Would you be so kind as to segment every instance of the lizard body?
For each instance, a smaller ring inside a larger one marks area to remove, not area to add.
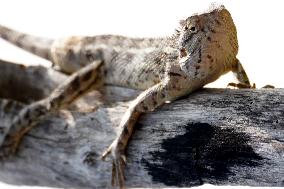
[[[32,36],[19,32],[13,30],[3,26],[0,26],[0,36],[19,47],[24,49],[34,54],[51,61],[54,65],[58,65],[63,72],[67,73],[71,73],[75,72],[96,60],[104,59],[106,73],[104,78],[106,84],[116,85],[138,89],[147,89],[156,83],[160,82],[164,74],[166,65],[165,62],[166,59],[172,59],[177,60],[178,56],[178,51],[175,47],[174,37],[160,38],[128,38],[123,36],[111,35],[104,35],[89,37],[83,37],[75,36],[54,40],[46,39]],[[122,73],[124,77],[120,77]]]
[[[100,49],[107,49],[109,48],[119,50],[119,51],[131,49],[160,48],[169,47],[173,48],[176,47],[176,42],[175,36],[166,37],[162,38],[133,38],[117,35],[110,35],[84,36],[73,36],[64,38],[56,39],[51,39],[34,36],[13,30],[7,27],[0,25],[0,37],[16,46],[50,61],[55,65],[59,66],[62,71],[66,73],[71,74],[77,71],[91,62],[95,59],[101,58],[97,51]]]
[[[206,12],[193,15],[180,22],[181,30],[173,37],[156,39],[152,38],[141,39],[118,36],[72,37],[66,39],[50,41],[44,51],[34,50],[34,52],[41,52],[46,51],[49,55],[45,57],[61,67],[64,71],[70,73],[75,72],[62,84],[55,89],[46,99],[33,103],[22,110],[18,116],[14,119],[10,129],[3,131],[3,136],[0,136],[0,144],[4,143],[3,155],[14,153],[23,135],[27,132],[43,117],[49,112],[65,108],[78,98],[91,90],[99,90],[103,84],[119,85],[144,90],[137,98],[133,100],[120,122],[120,131],[117,137],[101,157],[104,158],[111,153],[113,164],[112,181],[122,188],[124,184],[125,150],[134,128],[135,123],[141,114],[154,110],[165,102],[174,100],[188,94],[217,79],[222,75],[230,71],[236,73],[237,79],[245,86],[251,87],[248,78],[242,66],[236,56],[238,52],[238,45],[236,28],[229,12],[224,6],[214,6]],[[5,27],[0,26],[0,36],[17,44],[13,32],[9,36]],[[24,45],[17,45],[26,48],[31,41]]]

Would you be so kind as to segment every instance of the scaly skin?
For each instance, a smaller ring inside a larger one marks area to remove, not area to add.
[[[101,157],[105,158],[110,153],[113,160],[112,184],[118,184],[120,188],[124,188],[124,169],[126,161],[125,151],[137,120],[141,114],[154,110],[165,102],[174,100],[188,94],[217,79],[222,75],[230,71],[235,73],[242,86],[251,87],[247,76],[242,66],[236,56],[238,52],[238,46],[236,29],[230,14],[223,6],[213,7],[204,13],[194,15],[180,22],[181,30],[171,37],[162,39],[143,38],[137,39],[118,36],[73,37],[51,41],[37,40],[37,38],[18,33],[4,27],[0,26],[0,36],[23,48],[50,60],[65,72],[70,73],[75,72],[67,81],[54,90],[50,96],[23,109],[13,122],[9,130],[5,131],[0,138],[0,144],[4,143],[5,148],[1,151],[3,156],[15,152],[21,138],[43,117],[49,112],[57,111],[70,105],[73,101],[91,90],[98,90],[105,84],[110,84],[145,90],[129,106],[120,123],[120,131],[117,137]]]

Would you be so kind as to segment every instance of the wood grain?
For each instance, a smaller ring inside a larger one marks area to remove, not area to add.
[[[235,90],[229,89],[203,89],[176,101],[165,105],[157,110],[143,115],[136,126],[136,130],[127,150],[126,185],[130,187],[186,187],[200,185],[207,183],[218,185],[267,186],[284,186],[284,89]],[[90,95],[75,104],[73,109],[51,114],[25,137],[16,156],[4,161],[0,165],[0,181],[17,185],[25,185],[72,188],[109,188],[111,179],[111,160],[102,161],[99,157],[103,151],[112,141],[115,137],[116,128],[128,104],[128,100],[136,96],[140,92],[123,88],[108,86],[103,93]],[[67,77],[62,74],[58,73],[42,67],[25,67],[22,71],[10,63],[0,62],[0,97],[13,99],[27,103],[44,97],[55,87]],[[8,126],[13,116],[25,105],[9,100],[1,99],[0,104],[0,123],[2,127]],[[102,105],[94,101],[104,102],[108,101],[107,105]],[[22,94],[35,94],[25,98]],[[22,95],[16,94],[12,91],[21,91]],[[7,86],[7,82],[15,83]],[[18,78],[31,78],[25,80]],[[2,70],[5,65],[7,70]],[[30,68],[37,71],[31,72]]]

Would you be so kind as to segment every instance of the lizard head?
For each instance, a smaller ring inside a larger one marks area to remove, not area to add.
[[[191,65],[197,63],[202,63],[208,61],[206,58],[210,58],[209,62],[214,63],[213,61],[221,61],[217,58],[223,57],[225,60],[229,55],[235,57],[238,50],[237,35],[235,26],[231,16],[228,10],[226,10],[224,6],[211,5],[210,9],[204,13],[198,14],[191,16],[184,20],[180,20],[180,28],[181,29],[177,30],[179,55],[180,60],[179,62],[182,70],[186,73],[192,71]],[[222,63],[226,61],[221,60]]]

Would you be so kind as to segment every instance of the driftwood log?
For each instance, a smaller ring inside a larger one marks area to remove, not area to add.
[[[136,126],[136,130],[127,150],[126,185],[130,187],[187,187],[209,183],[219,185],[268,186],[284,186],[284,89],[243,90],[225,89],[203,89],[169,104],[164,105],[156,111],[143,115]],[[30,185],[71,188],[110,188],[111,166],[110,158],[103,162],[99,157],[102,152],[116,136],[116,127],[128,105],[128,101],[140,92],[109,86],[102,94],[92,93],[79,101],[68,110],[51,114],[26,136],[20,146],[18,153],[13,157],[0,163],[0,181],[17,185]],[[0,97],[4,99],[0,100],[0,126],[4,127],[8,126],[12,119],[25,104],[45,97],[60,83],[65,79],[65,75],[44,67],[27,67],[0,61]],[[101,105],[101,101],[110,102],[105,105]],[[22,102],[7,100],[7,98]]]

